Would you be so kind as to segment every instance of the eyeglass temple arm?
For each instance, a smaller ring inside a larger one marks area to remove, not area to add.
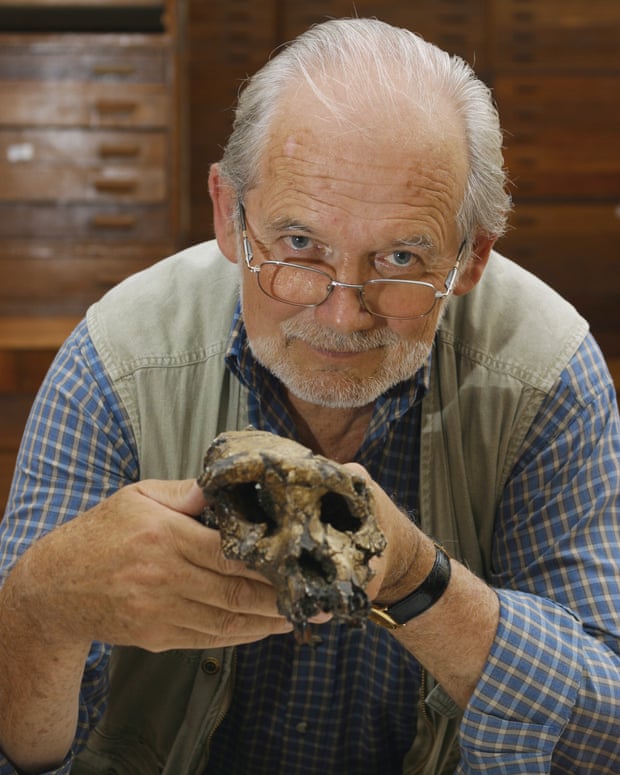
[[[449,295],[453,292],[456,283],[464,249],[467,243],[466,237],[462,242],[459,248],[455,264],[449,273],[446,279],[445,284],[446,291],[441,295],[445,297]]]
[[[238,200],[238,210],[241,229],[241,234],[244,256],[245,261],[247,266],[252,272],[256,272],[260,271],[258,267],[254,267],[251,263],[253,259],[253,251],[249,239],[244,206],[241,200]]]

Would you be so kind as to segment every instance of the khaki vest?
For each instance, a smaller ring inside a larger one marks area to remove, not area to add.
[[[569,304],[531,275],[494,253],[480,283],[466,296],[452,298],[437,335],[432,362],[430,392],[423,402],[420,471],[420,512],[422,528],[483,578],[489,574],[494,514],[504,486],[521,450],[523,439],[544,398],[587,333],[587,325]],[[238,269],[221,256],[215,243],[203,243],[170,258],[120,284],[87,312],[90,334],[129,417],[137,445],[141,478],[185,479],[199,475],[204,452],[217,432],[247,426],[246,393],[226,369],[223,358],[237,296]],[[202,775],[207,766],[209,739],[229,706],[234,677],[234,650],[172,651],[157,655],[130,648],[113,648],[110,668],[111,686],[107,711],[74,764],[72,773]],[[444,692],[428,676],[426,701],[421,698],[414,744],[402,771],[430,775],[453,772],[458,761],[457,737],[460,713]]]

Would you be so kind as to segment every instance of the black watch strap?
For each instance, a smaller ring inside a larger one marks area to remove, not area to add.
[[[438,601],[448,587],[451,574],[451,566],[449,557],[442,547],[436,544],[436,555],[433,567],[424,581],[408,595],[399,601],[387,607],[382,608],[373,606],[369,615],[370,620],[389,629],[396,629],[426,611]]]

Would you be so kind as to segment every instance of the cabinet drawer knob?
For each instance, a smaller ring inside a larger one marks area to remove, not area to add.
[[[99,179],[94,181],[94,186],[97,191],[104,193],[129,193],[135,190],[137,181],[129,179]]]
[[[109,100],[100,100],[95,103],[95,107],[98,112],[105,115],[120,114],[127,114],[132,113],[136,110],[138,105],[135,101]]]
[[[120,64],[98,64],[93,66],[92,71],[93,75],[97,77],[101,77],[110,75],[115,76],[127,76],[131,75],[135,72],[135,68],[132,65],[119,63]]]
[[[99,156],[103,158],[114,157],[134,157],[138,156],[140,150],[138,144],[104,144],[99,147]]]
[[[130,229],[135,226],[137,220],[135,215],[128,214],[100,214],[92,216],[91,225],[96,228],[107,229]]]

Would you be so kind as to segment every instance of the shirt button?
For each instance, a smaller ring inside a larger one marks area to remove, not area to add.
[[[301,734],[305,734],[308,730],[308,723],[304,721],[302,722],[297,723],[296,727],[295,727],[297,732]]]

